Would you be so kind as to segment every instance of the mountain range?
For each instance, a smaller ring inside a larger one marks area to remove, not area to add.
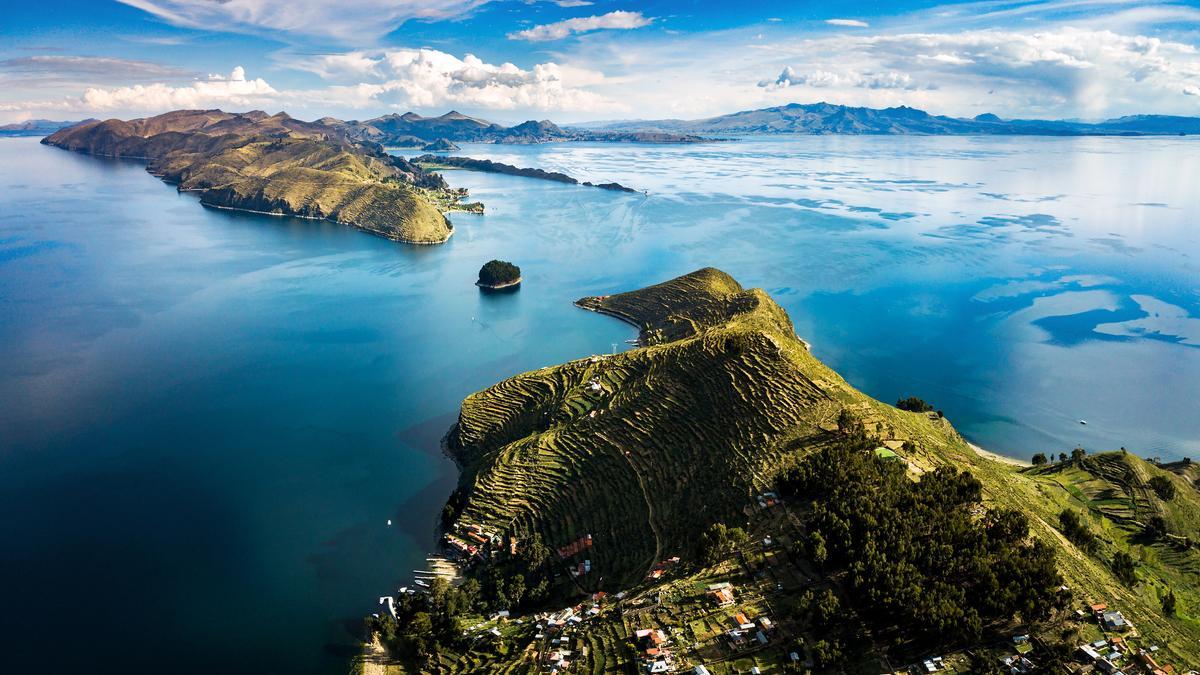
[[[665,119],[608,122],[587,128],[597,132],[700,134],[841,134],[882,135],[905,134],[944,135],[1029,135],[1052,136],[1110,135],[1175,135],[1200,133],[1200,118],[1162,115],[1134,115],[1098,122],[1061,120],[1003,119],[989,112],[970,119],[936,115],[907,106],[879,109],[838,105],[821,102],[812,104],[795,103],[769,108],[742,111],[710,118],[691,120]]]
[[[59,121],[40,119],[34,119],[22,122],[0,125],[0,136],[44,136],[69,127],[95,121],[94,118],[80,121]]]

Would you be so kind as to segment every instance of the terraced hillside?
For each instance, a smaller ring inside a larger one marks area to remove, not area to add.
[[[1029,469],[978,455],[938,414],[902,411],[865,396],[812,356],[794,332],[786,312],[759,289],[747,290],[720,270],[705,269],[638,291],[581,299],[577,305],[620,318],[641,328],[643,347],[612,356],[595,356],[515,376],[467,398],[446,444],[463,469],[457,526],[478,523],[489,531],[523,536],[537,532],[553,551],[592,534],[592,547],[567,551],[563,567],[590,559],[592,571],[573,580],[579,590],[634,593],[618,604],[621,630],[643,627],[639,606],[654,606],[657,625],[686,635],[699,630],[690,615],[663,605],[664,592],[681,584],[699,589],[733,565],[745,570],[744,583],[758,583],[757,556],[765,560],[775,583],[762,586],[764,602],[776,608],[794,606],[806,588],[829,584],[804,557],[804,514],[791,511],[765,519],[755,495],[772,487],[780,471],[839,441],[839,420],[861,426],[875,442],[899,457],[914,480],[944,465],[969,471],[981,483],[986,510],[1012,509],[1027,515],[1031,535],[1052,546],[1067,588],[1066,606],[1043,626],[991,626],[992,634],[1033,632],[1041,646],[1070,659],[1076,645],[1102,637],[1093,620],[1076,618],[1075,609],[1099,602],[1120,610],[1136,629],[1124,636],[1141,647],[1157,646],[1158,661],[1193,667],[1200,665],[1200,551],[1200,496],[1187,479],[1124,452],[1096,454]],[[699,564],[695,542],[713,522],[745,525],[755,542],[784,532],[788,555],[753,544],[711,569]],[[609,672],[611,663],[627,663],[629,641],[611,640],[612,621],[580,626],[578,639],[591,646],[585,665],[594,672]],[[797,628],[782,651],[764,650],[761,658],[723,661],[724,648],[688,654],[685,663],[707,663],[712,672],[734,672],[748,663],[781,665],[796,645],[819,637]],[[1074,543],[1059,520],[1064,510],[1076,511],[1099,542],[1093,549]],[[660,582],[644,580],[655,562],[682,555],[681,577]],[[1130,555],[1136,570],[1133,584],[1113,572],[1118,553]],[[495,652],[482,669],[513,668],[518,662]],[[1170,592],[1178,599],[1174,616],[1163,610],[1163,598]],[[1166,532],[1146,533],[1155,517],[1162,519]],[[969,651],[987,646],[969,646],[955,658],[966,663]]]
[[[722,271],[705,269],[641,291],[579,301],[580,305],[617,315],[642,327],[649,347],[611,356],[598,356],[520,375],[467,398],[448,444],[463,467],[467,500],[460,522],[481,522],[501,531],[540,532],[549,546],[561,546],[590,533],[595,544],[585,555],[607,587],[635,582],[662,556],[690,552],[699,534],[712,523],[738,517],[756,490],[765,489],[785,463],[832,440],[840,411],[852,406],[886,437],[901,425],[874,412],[888,408],[857,393],[813,357],[795,335],[785,311],[760,290],[746,290]],[[945,440],[949,435],[926,417],[893,411],[926,434]]]
[[[371,146],[349,143],[325,125],[297,121],[282,113],[272,116],[261,113],[232,114],[219,111],[178,111],[155,117],[129,121],[111,120],[68,128],[43,139],[43,143],[91,154],[149,160],[149,170],[187,191],[198,192],[203,205],[335,221],[399,241],[426,244],[443,243],[454,231],[436,204],[440,201],[426,196],[426,191],[449,192],[441,178]]]

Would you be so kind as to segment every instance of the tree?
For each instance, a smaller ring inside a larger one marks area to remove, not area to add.
[[[1174,483],[1166,476],[1160,474],[1150,478],[1149,485],[1162,500],[1167,501],[1173,500],[1176,495],[1176,488]]]
[[[844,435],[856,430],[861,430],[861,426],[857,417],[847,409],[843,408],[839,413],[837,420],[837,426],[840,433]]]
[[[1136,564],[1132,557],[1126,551],[1118,551],[1114,554],[1111,566],[1115,576],[1127,585],[1131,587],[1136,585],[1137,581],[1136,568]]]
[[[933,411],[933,406],[922,399],[914,396],[909,397],[898,400],[895,407],[902,410],[921,413]]]
[[[1060,452],[1058,458],[1059,462],[1064,464],[1066,463],[1068,459],[1068,455],[1065,453]]]
[[[1059,515],[1060,527],[1067,539],[1088,553],[1093,553],[1099,544],[1090,530],[1075,511],[1066,508]]]
[[[881,460],[869,451],[875,444],[867,437],[844,437],[839,443],[822,449],[791,469],[779,481],[779,490],[803,505],[810,540],[820,533],[827,552],[825,571],[835,575],[845,572],[839,596],[842,617],[854,615],[858,624],[883,632],[902,625],[905,639],[925,647],[978,640],[984,625],[1015,619],[1038,621],[1052,610],[1061,579],[1055,566],[1053,548],[1029,536],[1028,521],[1020,512],[998,510],[982,520],[972,516],[982,502],[982,484],[970,474],[947,466],[924,474],[919,481],[910,480],[903,466]],[[833,635],[818,628],[818,635],[847,654],[855,653],[854,640],[846,634]]]
[[[1165,538],[1168,532],[1168,526],[1166,521],[1161,515],[1154,515],[1148,519],[1143,529],[1146,536],[1153,540],[1159,540]]]
[[[1039,452],[1034,454],[1032,458],[1032,462],[1033,466],[1042,466],[1048,463],[1048,460],[1046,454]]]
[[[1071,454],[1071,458],[1073,462],[1077,465],[1081,465],[1083,460],[1086,456],[1086,450],[1081,447],[1077,447],[1072,450]]]
[[[707,565],[712,565],[718,563],[727,555],[743,544],[749,539],[745,531],[737,527],[728,527],[723,523],[715,523],[706,530],[700,538],[701,554]]]
[[[1162,610],[1163,614],[1168,617],[1175,617],[1177,612],[1176,603],[1176,597],[1172,589],[1168,589],[1166,594],[1161,598]]]

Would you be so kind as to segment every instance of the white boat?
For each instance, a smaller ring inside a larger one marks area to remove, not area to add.
[[[417,586],[419,586],[425,588],[429,588],[429,584],[425,581],[419,579],[414,582]]]
[[[1089,423],[1085,420],[1080,419],[1079,422],[1082,425],[1086,425]]]
[[[392,521],[393,520],[389,519],[387,521],[387,526],[391,527],[390,526],[392,525]]]

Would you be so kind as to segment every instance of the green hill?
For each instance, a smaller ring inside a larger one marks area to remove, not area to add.
[[[1155,646],[1159,663],[1200,665],[1196,616],[1200,495],[1182,478],[1123,452],[1083,456],[1032,468],[984,458],[936,413],[905,412],[860,393],[811,355],[782,308],[758,288],[748,290],[719,270],[705,269],[646,289],[578,300],[578,306],[615,316],[641,328],[642,347],[623,353],[585,358],[515,376],[467,398],[445,444],[463,469],[459,487],[446,512],[450,531],[467,532],[472,526],[531,547],[511,556],[506,547],[466,572],[481,585],[422,606],[443,621],[436,661],[420,658],[396,669],[436,672],[533,672],[562,647],[531,626],[469,618],[474,611],[554,609],[569,604],[596,610],[563,633],[585,672],[632,672],[639,658],[633,631],[661,627],[674,645],[675,668],[706,663],[711,672],[781,671],[792,653],[854,672],[881,672],[942,651],[959,672],[975,672],[1016,652],[1011,636],[1031,633],[1042,666],[1071,662],[1077,646],[1105,636],[1086,607],[1100,602],[1122,612],[1135,629],[1118,635],[1135,651]],[[729,645],[729,622],[737,614],[773,617],[766,643]],[[731,607],[716,607],[705,595],[711,583],[729,583],[739,594]],[[492,626],[502,631],[488,647],[457,637]],[[1060,514],[1077,511],[1089,536],[1070,530]],[[547,579],[555,585],[552,593],[515,594]],[[1177,599],[1175,617],[1163,612],[1168,591]],[[887,545],[891,559],[872,558],[873,547]],[[1132,579],[1119,564],[1126,553],[1133,565]],[[788,496],[782,506],[766,490]],[[611,595],[586,601],[597,590]]]
[[[178,111],[155,117],[129,121],[111,120],[67,128],[46,138],[43,143],[92,154],[148,160],[150,171],[186,190],[199,193],[201,202],[209,206],[335,221],[399,241],[424,244],[443,243],[452,233],[452,227],[437,206],[456,203],[441,178],[371,146],[347,142],[323,125],[295,120],[282,113],[270,117],[263,113],[230,114],[219,111]]]

